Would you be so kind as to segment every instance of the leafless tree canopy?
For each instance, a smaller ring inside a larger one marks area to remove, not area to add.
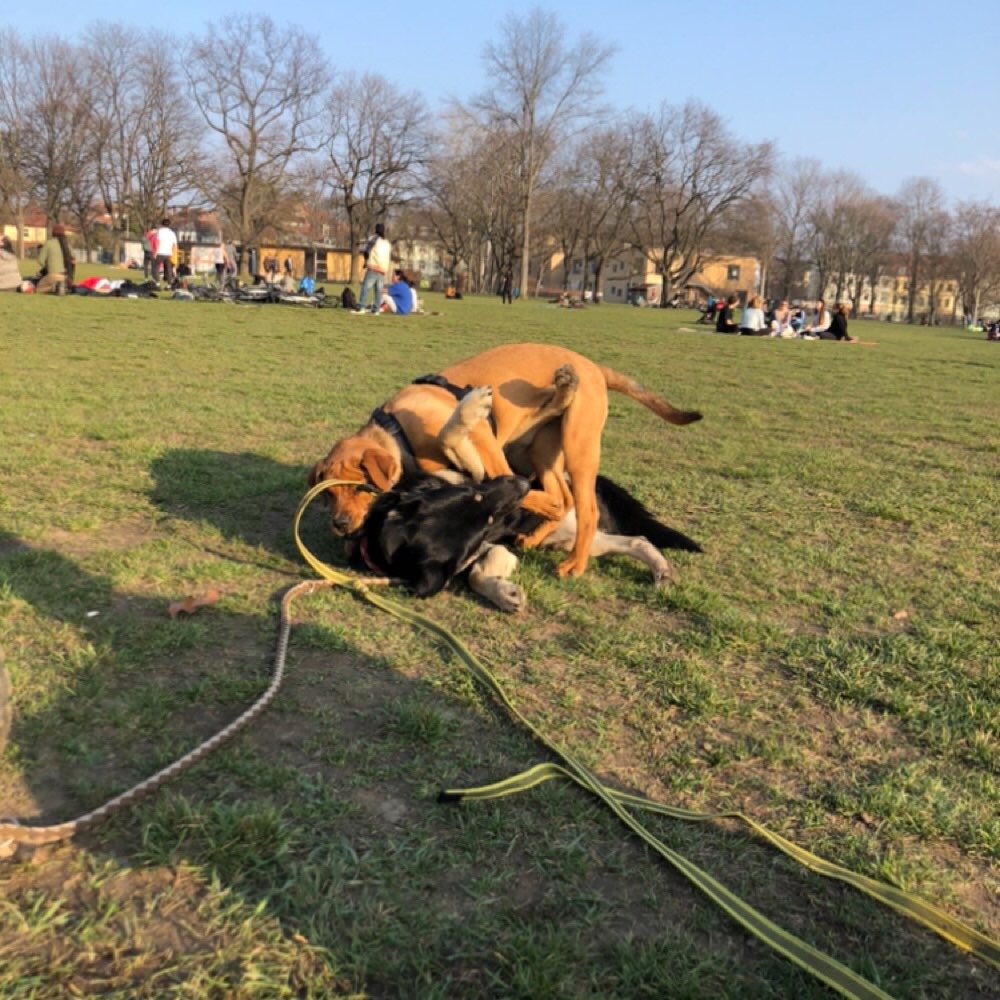
[[[615,49],[601,44],[590,35],[584,35],[572,46],[565,45],[566,28],[555,16],[535,8],[524,19],[508,14],[501,22],[498,40],[485,45],[482,58],[491,87],[469,103],[468,112],[483,126],[503,137],[513,150],[518,167],[517,207],[521,221],[521,289],[527,289],[531,246],[532,211],[540,177],[558,148],[603,111],[595,103],[603,92],[603,76]]]
[[[709,248],[713,230],[728,211],[750,197],[756,187],[768,179],[773,166],[773,150],[769,143],[741,145],[714,112],[695,102],[689,102],[680,108],[663,105],[658,114],[639,116],[635,122],[638,152],[636,202],[631,231],[633,241],[657,268],[663,279],[663,302],[668,300],[675,285],[683,285],[699,268],[703,253]]]
[[[788,298],[806,294],[805,278],[852,303],[854,311],[870,310],[887,274],[907,281],[906,314],[912,320],[918,307],[933,321],[941,284],[957,277],[964,310],[974,314],[1000,300],[999,209],[986,202],[966,202],[949,211],[940,184],[927,178],[910,179],[892,198],[871,190],[859,176],[808,159],[779,164],[773,145],[735,136],[713,110],[693,101],[680,106],[664,102],[654,113],[613,112],[600,104],[613,50],[589,34],[576,35],[553,14],[537,8],[503,17],[481,53],[487,88],[432,115],[424,98],[377,75],[337,75],[308,32],[254,13],[224,17],[187,41],[113,23],[94,22],[76,43],[48,33],[27,37],[10,28],[0,30],[0,220],[15,225],[22,254],[27,210],[40,208],[50,221],[74,221],[88,247],[92,238],[116,252],[122,239],[140,234],[169,210],[198,206],[217,210],[226,236],[250,249],[285,233],[332,234],[354,247],[377,221],[389,221],[394,237],[432,240],[473,289],[492,289],[510,267],[524,296],[542,283],[558,250],[571,263],[574,288],[601,288],[604,265],[627,247],[640,250],[663,278],[663,302],[697,270],[707,252],[747,252],[761,259],[766,294]],[[102,213],[105,230],[92,224]]]
[[[192,99],[206,125],[220,141],[215,169],[208,172],[205,186],[225,212],[243,246],[256,246],[262,233],[281,216],[280,193],[296,156],[318,148],[319,99],[329,81],[326,63],[312,37],[297,27],[278,27],[268,17],[256,15],[229,16],[217,26],[210,26],[205,36],[192,41],[185,67]],[[248,256],[244,253],[241,264],[245,274]]]
[[[1000,208],[981,201],[965,201],[956,206],[951,234],[950,254],[954,272],[957,276],[965,315],[978,319],[984,306],[994,309],[1000,301]]]
[[[378,75],[348,76],[330,90],[323,118],[324,144],[320,170],[335,204],[342,209],[347,221],[352,247],[380,219],[392,214],[410,201],[422,179],[422,172],[428,160],[430,143],[429,116],[424,100],[419,94],[398,92],[388,81]]]

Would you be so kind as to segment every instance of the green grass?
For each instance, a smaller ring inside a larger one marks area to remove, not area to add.
[[[656,591],[641,565],[609,559],[573,582],[556,579],[554,553],[525,553],[519,572],[531,610],[508,618],[459,587],[428,602],[397,596],[456,632],[493,669],[521,709],[609,782],[691,809],[738,809],[832,860],[912,889],[995,937],[1000,933],[998,746],[1000,742],[998,347],[962,331],[851,323],[875,347],[733,338],[694,331],[690,314],[607,306],[577,311],[428,296],[434,315],[403,320],[282,307],[2,295],[0,303],[0,646],[15,687],[15,728],[0,761],[0,813],[35,823],[70,819],[150,774],[231,720],[267,686],[280,592],[307,574],[293,546],[290,523],[310,466],[404,382],[496,343],[536,340],[566,344],[705,414],[703,423],[676,429],[616,396],[604,436],[603,469],[707,551],[674,556],[681,583]],[[827,997],[829,992],[759,946],[574,789],[549,786],[500,802],[459,807],[437,804],[439,789],[494,781],[540,760],[540,753],[428,639],[339,592],[297,604],[286,685],[270,710],[243,735],[147,802],[76,842],[0,866],[0,996],[607,998]],[[770,916],[899,997],[997,997],[996,972],[876,904],[800,870],[735,827],[653,821],[658,835]],[[317,509],[307,515],[306,543],[335,564],[342,558]],[[218,605],[170,620],[169,602],[215,587]]]

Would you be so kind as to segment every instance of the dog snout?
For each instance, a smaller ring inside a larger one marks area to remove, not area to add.
[[[345,513],[333,513],[331,516],[331,528],[334,533],[341,536],[345,536],[351,533],[353,527],[351,517]]]

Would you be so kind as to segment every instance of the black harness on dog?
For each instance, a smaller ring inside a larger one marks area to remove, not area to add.
[[[373,411],[370,417],[370,421],[390,435],[396,442],[399,448],[404,472],[408,474],[416,473],[418,467],[415,455],[403,429],[396,417],[385,410],[383,405]]]
[[[429,374],[415,379],[411,384],[417,385],[424,384],[437,386],[449,392],[460,402],[472,391],[473,386],[459,387],[438,374]],[[497,431],[495,419],[491,411],[488,420],[495,437]]]
[[[385,410],[384,405],[375,409],[370,416],[370,421],[390,435],[398,443],[405,473],[410,474],[418,471],[416,456],[401,425],[395,416]],[[419,385],[433,385],[446,390],[460,402],[472,389],[471,385],[464,388],[456,386],[439,374],[429,374],[417,378],[410,384]],[[492,412],[488,418],[492,431],[496,436],[496,424]]]

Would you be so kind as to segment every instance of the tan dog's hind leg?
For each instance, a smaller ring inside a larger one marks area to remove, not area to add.
[[[528,451],[528,457],[540,487],[539,493],[549,498],[554,508],[558,507],[560,512],[556,518],[546,520],[533,531],[519,540],[519,544],[526,549],[542,546],[549,535],[573,509],[573,497],[567,485],[562,447],[562,433],[561,422],[553,421],[538,432]]]
[[[566,472],[569,478],[577,520],[577,533],[571,556],[556,568],[559,576],[578,576],[585,572],[598,523],[598,513],[596,497],[596,481],[600,462],[601,436],[608,412],[607,395],[600,375],[601,385],[591,385],[566,412],[562,420],[562,441]]]

